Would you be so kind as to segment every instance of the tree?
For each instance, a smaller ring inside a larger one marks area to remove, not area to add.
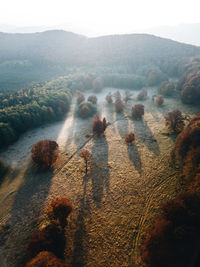
[[[31,150],[31,156],[34,162],[40,166],[43,167],[53,167],[53,165],[57,159],[58,157],[58,145],[55,141],[47,139],[43,140],[41,140],[34,145],[33,146]]]
[[[53,200],[52,201],[48,207],[47,208],[47,213],[50,218],[56,220],[58,220],[59,224],[64,228],[65,227],[67,223],[67,219],[72,210],[72,205],[69,199],[67,198],[57,198]]]
[[[84,159],[85,163],[85,172],[87,176],[87,172],[88,168],[87,170],[88,164],[88,162],[91,158],[92,157],[91,152],[90,152],[87,150],[81,150],[80,152],[80,156]]]
[[[132,143],[135,139],[135,134],[132,132],[128,132],[130,133],[126,134],[125,139],[126,142],[128,143]]]
[[[144,105],[140,104],[136,104],[133,108],[132,106],[131,114],[132,112],[132,117],[135,119],[141,119],[144,114]]]
[[[103,134],[106,129],[108,125],[106,119],[107,118],[103,118],[102,122],[99,117],[100,116],[95,115],[97,116],[94,116],[93,120],[93,124],[92,128],[93,132],[94,133],[98,135],[99,135]]]
[[[163,104],[164,103],[164,99],[163,96],[157,96],[157,99],[156,97],[155,101],[159,106]]]
[[[47,251],[42,251],[35,257],[26,264],[25,267],[66,267],[66,265],[52,253]]]
[[[165,117],[165,124],[168,128],[168,129],[173,131],[174,132],[179,132],[183,130],[184,126],[184,119],[182,115],[181,111],[177,110],[175,110],[170,112],[169,111],[168,116]]]

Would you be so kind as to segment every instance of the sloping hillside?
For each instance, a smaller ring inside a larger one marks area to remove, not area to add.
[[[6,87],[10,88],[24,85],[28,82],[33,81],[38,81],[64,74],[72,67],[92,68],[94,71],[94,67],[108,67],[112,69],[117,66],[121,66],[132,72],[136,71],[138,67],[146,65],[152,65],[157,66],[167,73],[169,66],[177,65],[183,59],[200,54],[200,48],[190,45],[179,43],[174,41],[145,34],[117,35],[94,38],[89,38],[72,33],[59,30],[54,31],[47,31],[42,33],[24,34],[12,34],[0,33],[0,87]]]

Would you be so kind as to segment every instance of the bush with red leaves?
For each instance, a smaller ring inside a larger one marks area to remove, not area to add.
[[[125,139],[126,142],[128,143],[132,143],[135,139],[135,134],[132,132],[128,132],[130,133],[126,134]]]
[[[42,251],[44,252],[41,252],[35,257],[26,264],[25,267],[66,267],[66,265],[52,253],[47,251]]]
[[[200,103],[200,71],[198,71],[194,73],[190,73],[186,78],[186,80],[183,86],[181,93],[181,99],[183,103],[187,104],[191,104]]]
[[[191,192],[199,192],[200,194],[200,171],[195,177],[193,181],[190,185],[189,190]]]
[[[121,95],[119,91],[118,91],[114,94],[115,100],[115,104],[114,102],[115,106],[115,110],[118,114],[119,113],[123,112],[124,108],[124,104],[122,100]]]
[[[177,136],[176,140],[174,153],[176,158],[183,162],[183,161],[186,156],[188,151],[191,149],[200,147],[200,137],[199,139],[200,133],[200,114],[198,114],[191,120],[187,127],[184,128],[181,133]]]
[[[174,93],[175,89],[175,88],[174,84],[164,81],[164,83],[163,81],[159,89],[158,90],[159,93],[165,96],[170,96]]]
[[[58,145],[55,141],[47,139],[43,140],[41,140],[34,145],[33,146],[31,150],[31,156],[34,162],[40,166],[43,167],[52,167],[58,157]]]
[[[140,104],[136,104],[133,108],[132,106],[131,114],[132,112],[132,117],[135,119],[141,119],[144,114],[144,105]]]
[[[48,251],[53,253],[59,258],[63,258],[64,251],[65,247],[65,238],[63,230],[57,225],[53,223],[52,223],[47,226],[41,230],[37,230],[31,235],[29,243],[28,242],[26,246],[28,257],[29,259],[33,258],[39,253],[42,251]]]
[[[85,171],[86,175],[87,173],[88,167],[87,169],[88,165],[88,161],[91,159],[92,155],[90,151],[89,153],[89,151],[84,149],[85,150],[81,150],[80,153],[80,157],[81,157],[84,159],[85,163]]]
[[[85,97],[83,93],[79,91],[77,91],[75,95],[76,95],[77,104],[79,104],[83,102],[84,100],[85,102]]]
[[[110,93],[106,96],[106,100],[109,104],[113,103],[113,101],[111,93]]]
[[[168,267],[184,267],[193,266],[194,260],[196,256],[196,251],[198,251],[198,241],[200,237],[200,231],[199,227],[200,219],[200,194],[196,192],[187,192],[181,194],[174,200],[169,201],[162,206],[162,213],[160,218],[156,221],[155,225],[151,230],[145,239],[144,244],[141,250],[142,254],[142,258],[145,263],[150,267],[161,267],[159,266]]]
[[[91,111],[89,107],[87,105],[83,105],[80,110],[79,112],[80,116],[80,117],[85,118],[89,117],[91,115]]]
[[[146,88],[142,88],[140,92],[137,96],[137,99],[140,100],[145,100],[147,97],[147,89]]]
[[[78,107],[78,115],[82,118],[87,118],[91,116],[95,113],[96,113],[96,105],[95,105],[90,102],[82,102]]]
[[[127,104],[127,102],[131,100],[132,95],[133,94],[128,91],[125,91],[125,95],[124,99],[123,99],[126,104]]]
[[[170,130],[174,132],[179,132],[183,130],[184,126],[184,119],[182,115],[181,111],[177,110],[175,110],[168,113],[168,116],[165,117],[165,124],[168,128]]]
[[[163,74],[160,70],[154,69],[155,70],[150,70],[146,73],[146,77],[147,83],[149,86],[154,86],[161,83],[162,81],[166,81],[168,80],[167,76]]]
[[[50,218],[56,220],[58,220],[59,224],[63,227],[65,227],[67,223],[67,218],[71,212],[72,210],[72,205],[68,198],[57,198],[53,200],[52,201],[48,207],[47,208],[47,213]]]
[[[94,134],[100,135],[103,134],[106,129],[108,125],[106,120],[104,117],[102,121],[100,120],[99,116],[95,115],[97,116],[94,116],[93,120],[93,124],[92,129]]]
[[[196,175],[200,172],[200,147],[198,148],[193,148],[188,151],[186,156],[184,160],[183,173],[184,176],[187,180],[191,182]]]
[[[162,105],[164,103],[164,99],[163,96],[157,96],[157,99],[156,97],[155,101],[158,105]]]
[[[95,105],[97,104],[97,97],[95,95],[91,95],[89,96],[87,101],[90,102]]]

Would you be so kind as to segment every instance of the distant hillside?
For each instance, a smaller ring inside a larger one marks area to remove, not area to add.
[[[190,45],[188,45],[146,34],[115,35],[111,36],[106,36],[94,38],[89,38],[69,32],[58,30],[53,31],[48,31],[40,33],[26,34],[14,34],[0,33],[0,87],[16,87],[21,86],[31,81],[38,81],[64,74],[72,67],[90,68],[94,70],[100,67],[107,67],[111,69],[121,66],[127,70],[134,72],[140,67],[147,65],[152,65],[157,66],[164,72],[168,72],[170,67],[174,67],[177,63],[186,58],[200,54],[200,48]]]
[[[161,37],[173,39],[173,40],[189,44],[200,46],[200,34],[199,36],[200,30],[200,23],[196,23],[198,24],[184,24],[173,26],[163,26],[155,28],[144,30],[143,32],[156,35]]]

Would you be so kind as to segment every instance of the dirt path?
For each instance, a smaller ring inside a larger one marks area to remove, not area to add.
[[[127,107],[124,115],[116,115],[113,111],[113,107],[108,105],[104,102],[105,92],[98,96],[101,108],[100,112],[107,117],[111,124],[106,131],[105,137],[95,138],[87,135],[91,133],[91,121],[81,121],[74,116],[72,112],[67,121],[60,129],[58,139],[63,145],[60,162],[54,173],[49,172],[38,173],[29,165],[11,174],[0,187],[0,217],[3,218],[0,234],[0,266],[6,267],[23,266],[24,246],[33,228],[42,223],[45,218],[44,211],[49,202],[56,197],[69,197],[73,204],[74,209],[66,230],[67,243],[65,254],[65,260],[68,266],[96,266],[100,267],[111,266],[142,266],[139,254],[139,249],[145,235],[159,211],[159,206],[161,202],[173,197],[181,188],[179,181],[179,169],[170,166],[170,152],[174,143],[174,136],[165,135],[164,116],[170,110],[178,108],[188,114],[197,112],[194,108],[183,106],[180,101],[167,99],[164,107],[160,108],[154,105],[150,99],[144,102],[146,112],[143,121],[132,121],[129,116],[131,106],[137,102],[133,101]],[[84,163],[79,156],[79,152],[83,147],[91,151],[93,156],[88,176],[84,176]],[[127,146],[124,141],[124,135],[132,129],[136,135],[136,141],[134,145]],[[151,90],[149,94],[155,94]]]

